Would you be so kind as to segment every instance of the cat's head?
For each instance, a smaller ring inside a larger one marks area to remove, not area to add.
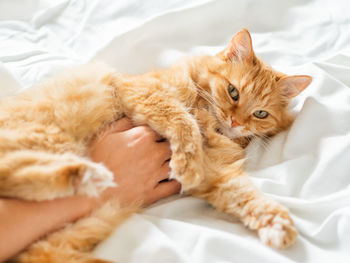
[[[243,137],[253,135],[272,135],[289,127],[293,119],[292,115],[288,107],[290,99],[296,96],[308,86],[312,80],[311,76],[302,75],[288,76],[274,70],[255,56],[252,46],[252,41],[248,30],[243,29],[232,38],[227,48],[216,56],[208,58],[206,62],[207,73],[208,75],[207,92],[211,93],[212,102],[210,107],[218,121],[220,131],[225,135],[231,138]]]

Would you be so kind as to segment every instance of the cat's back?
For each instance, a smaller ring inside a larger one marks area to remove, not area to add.
[[[159,96],[160,101],[161,100],[177,101],[187,107],[192,107],[196,100],[198,95],[195,83],[192,80],[189,73],[186,68],[186,63],[182,62],[169,68],[151,71],[140,75],[130,75],[119,78],[117,83],[118,89],[122,94],[125,90],[130,91],[129,94],[138,94],[142,97],[152,96],[155,97]]]

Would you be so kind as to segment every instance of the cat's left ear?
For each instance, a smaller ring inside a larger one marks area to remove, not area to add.
[[[224,50],[223,54],[226,60],[228,60],[232,62],[235,61],[240,62],[253,60],[254,52],[253,54],[252,40],[249,31],[245,28],[244,28],[234,35],[234,36],[231,40],[227,48]]]
[[[281,79],[278,84],[279,86],[282,90],[282,94],[288,98],[292,98],[296,96],[300,93],[311,83],[312,79],[312,77],[305,75],[295,75],[293,76],[289,76]]]

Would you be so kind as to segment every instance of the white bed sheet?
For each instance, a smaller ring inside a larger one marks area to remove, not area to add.
[[[315,79],[310,87],[294,101],[293,108],[299,115],[290,130],[275,136],[267,146],[259,142],[250,145],[248,153],[248,168],[255,183],[264,192],[289,208],[300,234],[295,245],[284,251],[273,250],[261,244],[256,235],[228,216],[217,212],[203,201],[189,197],[172,197],[155,204],[141,214],[136,214],[115,231],[113,235],[96,249],[95,254],[100,257],[121,262],[149,263],[178,262],[198,263],[227,262],[350,262],[350,13],[350,3],[345,0],[284,1],[274,0],[231,0],[204,1],[198,0],[160,1],[115,1],[79,0],[75,1],[1,0],[0,5],[0,95],[5,96],[29,87],[34,83],[60,69],[92,60],[101,60],[111,64],[121,71],[135,73],[169,65],[186,54],[215,53],[223,48],[235,32],[244,26],[251,30],[255,52],[276,69],[291,74],[309,74]]]

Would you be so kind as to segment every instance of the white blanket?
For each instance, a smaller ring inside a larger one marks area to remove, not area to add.
[[[2,0],[0,4],[0,95],[7,95],[28,87],[59,69],[96,59],[108,62],[121,71],[135,73],[166,66],[187,54],[216,53],[226,45],[234,33],[244,26],[251,30],[255,52],[276,69],[289,74],[308,74],[314,77],[313,83],[294,101],[293,108],[299,115],[290,130],[276,136],[266,145],[257,141],[248,148],[248,169],[256,185],[265,193],[289,208],[300,234],[295,245],[284,251],[277,251],[262,245],[255,234],[230,217],[216,211],[204,202],[190,197],[174,197],[161,201],[142,213],[134,216],[116,230],[114,234],[96,249],[95,256],[120,262],[162,263],[167,262],[181,263],[248,262],[350,262],[350,12],[350,5],[348,0],[281,1],[277,0],[238,0],[204,1],[200,0],[156,1],[129,0],[119,1],[78,0],[74,1]]]

